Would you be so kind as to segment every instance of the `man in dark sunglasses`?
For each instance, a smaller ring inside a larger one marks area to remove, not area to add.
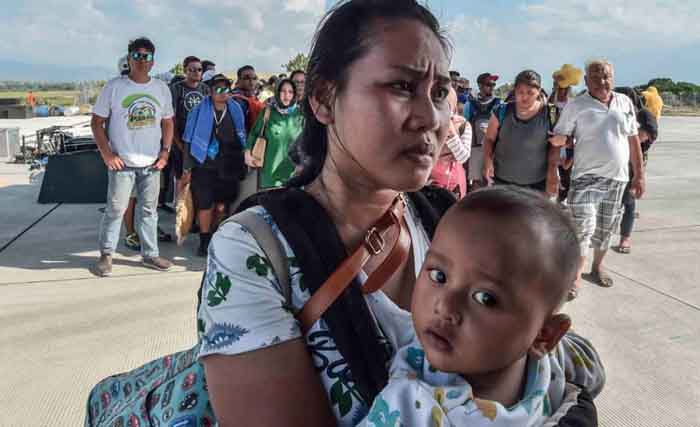
[[[182,178],[183,168],[183,155],[184,145],[182,141],[182,135],[184,131],[188,115],[209,93],[209,87],[201,81],[204,69],[202,62],[197,56],[187,56],[183,62],[183,67],[185,74],[185,79],[175,83],[170,86],[174,111],[175,111],[175,129],[173,141],[176,148],[172,150],[170,158],[170,165],[172,169],[172,173],[178,181]]]
[[[137,211],[135,227],[139,237],[143,264],[147,267],[163,271],[169,270],[173,264],[159,255],[157,226],[158,218],[157,209],[161,171],[167,164],[173,136],[173,110],[170,90],[162,80],[150,78],[149,74],[153,66],[155,47],[148,38],[139,38],[130,42],[128,46],[128,59],[130,70],[128,75],[110,80],[99,95],[93,110],[91,127],[101,155],[108,169],[108,179],[107,202],[99,233],[100,258],[95,267],[95,272],[100,276],[109,276],[112,272],[112,257],[118,244],[123,217],[128,205],[132,190],[136,189]],[[108,129],[104,129],[108,120]]]
[[[235,100],[241,104],[246,118],[246,130],[249,132],[252,128],[258,116],[264,107],[264,103],[258,99],[257,94],[258,77],[253,66],[249,65],[245,65],[237,70],[237,76],[236,87],[232,93]]]
[[[230,204],[236,200],[239,192],[240,180],[245,177],[247,170],[244,161],[243,148],[246,142],[245,119],[240,104],[231,99],[231,80],[223,74],[215,74],[207,83],[210,87],[210,96],[205,98],[190,114],[183,139],[186,143],[183,182],[191,182],[191,190],[194,203],[197,208],[197,216],[200,232],[200,244],[196,254],[206,256],[210,240],[220,221],[227,216]]]

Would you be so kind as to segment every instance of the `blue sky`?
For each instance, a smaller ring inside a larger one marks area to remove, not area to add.
[[[128,39],[145,34],[157,43],[157,70],[163,70],[190,54],[213,59],[224,70],[232,70],[244,63],[251,63],[262,71],[281,71],[280,65],[297,52],[306,52],[313,30],[329,1],[321,0],[26,0],[19,2],[3,2],[4,25],[0,27],[0,57],[28,63],[76,66],[97,66],[116,70],[117,59],[125,50]],[[565,62],[581,67],[586,59],[605,56],[615,64],[618,84],[640,84],[656,76],[700,83],[700,11],[696,0],[429,0],[427,4],[448,30],[456,48],[452,67],[473,80],[478,73],[488,71],[502,76],[502,81],[511,80],[521,69],[530,68],[540,71],[549,85],[551,73]]]

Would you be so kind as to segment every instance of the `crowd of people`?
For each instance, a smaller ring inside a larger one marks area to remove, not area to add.
[[[187,373],[187,391],[206,376],[206,386],[198,386],[209,405],[192,404],[178,411],[217,425],[543,425],[597,425],[593,399],[606,381],[603,365],[591,342],[569,331],[571,321],[560,308],[577,296],[582,268],[594,250],[589,280],[605,288],[613,284],[602,263],[624,212],[619,252],[629,253],[635,199],[645,194],[644,154],[658,136],[658,116],[649,112],[634,90],[614,89],[614,66],[602,58],[585,63],[585,91],[574,96],[576,67],[566,66],[554,74],[555,88],[547,95],[538,72],[526,69],[515,77],[513,91],[503,100],[493,94],[499,76],[484,72],[477,77],[478,93],[472,94],[467,80],[448,68],[452,49],[435,17],[415,0],[348,0],[331,9],[314,38],[307,69],[260,84],[254,66],[239,67],[235,82],[215,70],[215,64],[189,55],[183,62],[186,76],[169,84],[150,78],[156,47],[145,37],[129,42],[126,74],[107,83],[96,103],[91,127],[109,173],[107,205],[101,225],[98,275],[109,276],[123,216],[133,191],[136,201],[136,231],[145,266],[166,271],[172,264],[158,252],[157,208],[162,170],[178,193],[189,185],[196,206],[200,238],[199,255],[208,256],[197,317],[199,341],[179,375]],[[160,361],[152,367],[108,379],[96,387],[88,405],[89,426],[106,417],[113,399],[129,400],[119,384],[159,372]],[[276,251],[251,228],[231,218],[231,205],[242,198],[240,183],[254,175],[259,189],[271,189],[246,200],[242,209],[269,225]],[[166,401],[158,407],[129,401],[147,412],[146,418],[168,422]],[[100,400],[100,389],[114,397]],[[152,377],[151,388],[165,385]]]

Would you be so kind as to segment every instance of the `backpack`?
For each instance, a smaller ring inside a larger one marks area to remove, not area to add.
[[[469,101],[469,113],[471,116],[470,122],[473,130],[473,138],[472,147],[479,147],[483,146],[488,125],[493,109],[500,105],[503,105],[500,99],[494,97],[490,102],[483,103],[472,97]]]
[[[500,136],[500,131],[507,114],[514,114],[515,102],[514,102],[503,103],[497,106],[494,112],[498,119],[499,124],[498,133]],[[555,105],[551,103],[546,103],[547,113],[548,132],[552,132],[558,121],[560,113],[559,108]]]

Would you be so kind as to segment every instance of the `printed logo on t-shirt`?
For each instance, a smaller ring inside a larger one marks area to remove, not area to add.
[[[192,111],[203,99],[203,95],[197,91],[191,91],[186,93],[184,97],[184,101],[183,101],[185,108],[188,113]]]
[[[128,117],[127,122],[127,127],[131,130],[155,127],[156,123],[156,107],[160,108],[161,106],[158,100],[154,97],[148,94],[142,93],[136,93],[124,98],[121,104],[123,108],[127,110]]]

